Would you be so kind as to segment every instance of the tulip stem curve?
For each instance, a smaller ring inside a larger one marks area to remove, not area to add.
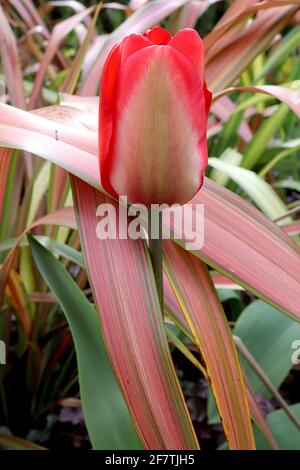
[[[153,269],[157,290],[159,300],[161,309],[163,315],[164,310],[163,287],[163,266],[162,227],[162,211],[157,211],[153,212],[153,210],[149,209],[149,215],[148,219],[149,223],[149,248]]]

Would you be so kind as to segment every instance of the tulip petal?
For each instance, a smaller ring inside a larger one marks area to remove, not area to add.
[[[151,29],[147,31],[144,35],[147,38],[154,44],[157,45],[167,45],[171,38],[171,36],[168,31],[158,26],[156,26]]]
[[[119,46],[115,46],[112,50],[106,63],[104,68],[104,72],[102,78],[100,97],[99,127],[99,134],[101,138],[99,141],[99,150],[101,167],[107,163],[113,129],[114,94],[116,86],[120,64]]]
[[[208,89],[205,81],[204,80],[203,87],[203,91],[205,98],[205,105],[206,115],[208,119],[208,117],[210,108],[212,100],[212,93]]]
[[[204,45],[202,40],[196,30],[190,29],[183,29],[176,34],[169,42],[168,45],[176,49],[186,56],[196,67],[199,72],[200,78],[202,81],[204,78],[205,54]]]
[[[102,168],[102,183],[107,191],[112,187],[115,194],[126,195],[130,202],[138,202],[146,204],[164,202],[170,204],[175,202],[182,203],[190,199],[199,189],[202,183],[202,176],[207,163],[205,98],[203,94],[203,85],[193,64],[180,52],[167,46],[152,46],[141,50],[129,57],[119,73],[119,81],[117,101],[117,122],[108,164]]]
[[[120,65],[123,66],[126,60],[132,55],[142,49],[149,46],[153,45],[149,39],[145,36],[140,34],[132,34],[132,35],[125,37],[119,46],[119,50],[121,61]]]
[[[151,43],[147,38],[142,35],[131,35],[131,36],[124,38],[124,40],[113,48],[108,58],[104,68],[104,72],[102,77],[100,97],[101,104],[100,108],[99,125],[99,134],[101,137],[99,145],[99,149],[101,165],[103,167],[111,164],[108,160],[110,146],[113,133],[113,126],[115,111],[116,93],[120,68],[122,64],[126,62],[126,59],[139,50],[150,45]],[[107,180],[106,184],[106,188],[112,195],[116,196],[112,188]]]

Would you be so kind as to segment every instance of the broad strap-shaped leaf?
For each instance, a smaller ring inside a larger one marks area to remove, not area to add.
[[[220,50],[227,38],[228,32],[230,36],[233,28],[237,27],[243,20],[247,20],[251,16],[259,11],[276,7],[277,8],[284,6],[298,5],[300,0],[273,0],[262,2],[258,2],[255,0],[236,0],[227,10],[217,25],[205,38],[205,45],[206,49]],[[221,38],[221,44],[220,45],[220,37]]]
[[[80,180],[72,177],[73,191],[82,246],[85,256],[90,281],[100,317],[100,321],[109,355],[137,429],[147,448],[154,449],[197,449],[198,445],[186,405],[176,374],[169,350],[153,276],[147,253],[142,241],[111,239],[101,240],[97,238],[96,228],[99,221],[96,216],[96,210],[99,204],[112,203],[113,201]],[[118,217],[118,205],[114,204],[114,208]]]
[[[266,94],[272,96],[282,102],[288,105],[290,109],[292,109],[300,119],[300,94],[298,85],[295,81],[294,84],[295,88],[289,88],[284,86],[272,85],[253,86],[245,87],[231,87],[224,90],[217,94],[214,98],[218,99],[228,94],[236,92],[250,92]],[[293,81],[292,84],[293,87]]]
[[[51,139],[54,153],[55,153],[55,146],[64,143],[70,145],[79,151],[80,149],[94,155],[98,144],[97,133],[89,131],[85,125],[85,120],[90,120],[95,118],[91,111],[76,109],[76,100],[73,108],[57,106],[51,106],[34,111],[30,113],[11,106],[0,103],[0,125],[6,126],[0,132],[0,142],[5,141],[5,137],[10,141],[10,134],[11,126],[16,132],[15,138],[16,142],[21,141],[21,136],[25,138],[23,131],[25,131],[29,136],[31,131],[43,137],[47,136],[50,140],[47,141],[49,146]],[[36,143],[32,148],[32,153],[35,153],[34,148],[37,148],[38,136],[35,136]],[[20,132],[20,137],[18,140],[18,132]],[[26,151],[28,147],[24,147]],[[18,146],[16,148],[23,148]]]
[[[210,33],[208,33],[204,39],[205,43],[205,48],[208,54],[212,55],[221,50],[235,38],[240,33],[252,12],[253,14],[252,4],[257,4],[257,0],[234,0],[229,6],[219,21]],[[259,8],[259,5],[255,6]]]
[[[226,86],[230,85],[261,51],[269,45],[276,34],[289,22],[296,12],[297,8],[291,1],[280,7],[280,1],[274,2],[264,2],[264,5],[273,4],[276,8],[261,12],[252,22],[248,27],[244,29],[228,43],[221,40],[222,48],[217,42],[213,51],[209,48],[206,58],[206,78],[208,86],[214,92],[219,91]],[[212,31],[209,36],[212,37],[215,31]],[[260,9],[256,5],[252,8]],[[205,45],[209,38],[205,38]]]
[[[262,178],[254,172],[249,170],[222,160],[219,158],[211,157],[209,160],[209,165],[215,169],[228,176],[245,191],[256,204],[271,220],[284,214],[287,210],[286,206],[282,200],[271,185],[270,185]]]
[[[201,205],[204,205],[204,244],[201,250],[193,251],[193,254],[232,280],[285,313],[300,321],[299,303],[300,287],[300,248],[283,231],[253,206],[235,194],[205,178],[204,186],[190,203],[193,207],[194,213],[202,209]],[[178,228],[169,217],[163,217],[164,222],[179,239]],[[192,221],[187,220],[186,231],[189,235],[192,231]],[[190,240],[184,238],[176,240],[181,246]]]
[[[178,303],[178,301],[167,279],[166,278],[164,284],[165,306],[165,312],[168,317],[188,339],[193,342],[194,340],[193,336],[182,311]],[[277,445],[270,431],[260,408],[248,379],[244,373],[244,377],[246,388],[248,402],[252,419],[259,428],[267,441],[273,449],[277,449]],[[175,335],[170,336],[170,329],[167,329],[169,338],[173,343],[187,358],[189,360],[202,372],[207,380],[207,372],[203,368],[202,364],[198,360],[178,339]]]
[[[56,297],[67,318],[74,340],[78,364],[81,400],[89,434],[94,449],[140,449],[141,445],[133,427],[130,416],[112,369],[107,355],[96,312],[69,274],[57,259],[45,248],[34,239],[30,237],[30,243],[34,258],[40,271],[52,292]]]
[[[224,313],[206,269],[202,262],[170,241],[166,241],[164,246],[165,266],[169,279],[204,361],[209,380],[219,411],[230,449],[254,449],[255,447],[250,415],[242,373],[229,326]]]

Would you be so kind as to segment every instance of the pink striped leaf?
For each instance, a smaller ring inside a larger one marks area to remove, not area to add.
[[[16,8],[20,15],[23,20],[27,20],[29,21],[29,25],[32,26],[35,24],[42,26],[46,31],[46,36],[48,32],[48,31],[38,10],[34,4],[33,0],[23,0],[22,2],[25,7],[27,11],[27,15],[25,12],[25,18],[21,13],[19,13],[25,11],[22,9],[22,3],[18,0],[14,0],[10,3],[12,3],[15,8]]]
[[[7,281],[9,273],[14,261],[17,251],[19,244],[26,233],[30,231],[33,228],[42,225],[51,225],[64,226],[73,229],[77,228],[75,216],[74,211],[72,207],[66,207],[57,210],[38,219],[25,230],[17,239],[0,268],[0,300],[2,298]]]
[[[65,108],[56,106],[52,107],[44,108],[36,113],[37,115],[6,105],[0,103],[0,146],[25,150],[41,157],[86,180],[91,184],[95,184],[99,188],[99,173],[97,159],[95,158],[97,149],[97,134],[88,130],[83,122],[87,117],[88,113],[83,112],[77,109]],[[65,125],[66,121],[70,125]]]
[[[210,49],[209,53],[213,55],[216,51],[220,51],[227,45],[235,39],[243,28],[248,19],[251,14],[251,8],[255,4],[259,7],[257,0],[234,0],[226,10],[224,14],[211,32],[204,38],[207,52]]]
[[[12,31],[3,9],[0,4],[0,51],[2,62],[7,80],[7,85],[9,92],[11,103],[18,107],[23,108],[25,107],[23,88],[22,75],[18,53],[16,39]]]
[[[219,411],[228,443],[230,448],[236,450],[254,449],[255,447],[250,415],[242,373],[229,326],[225,315],[205,266],[202,262],[170,241],[166,241],[164,245],[165,266],[166,272],[204,362],[208,377]]]
[[[244,377],[246,388],[248,402],[252,419],[259,428],[266,439],[269,443],[272,449],[277,449],[277,445],[272,435],[256,399],[254,393],[245,373]],[[171,301],[173,309],[170,310],[170,291],[171,287],[168,281],[164,284],[165,306],[167,306],[166,314],[169,318],[185,335],[188,338],[192,341],[194,341],[193,336],[178,303],[177,299],[172,290],[171,296]],[[186,356],[190,361],[192,358],[192,362],[203,374],[207,380],[207,375],[206,371],[195,356],[191,357],[190,352]],[[173,298],[175,298],[175,303],[173,299]],[[183,354],[184,350],[182,350]]]
[[[299,303],[300,287],[300,250],[296,243],[285,234],[282,229],[267,218],[258,210],[240,197],[206,178],[202,189],[190,203],[193,207],[194,217],[200,209],[200,215],[204,205],[204,243],[202,249],[193,251],[194,255],[235,282],[285,313],[292,316],[295,320],[300,321]],[[176,216],[171,222],[169,217],[163,217],[164,223],[174,234],[177,242],[183,246],[190,241],[189,239],[192,232],[192,221],[185,225],[185,233],[183,238],[181,227],[176,226]]]
[[[258,86],[244,87],[231,87],[224,90],[214,96],[215,101],[216,100],[224,96],[224,95],[236,92],[253,92],[267,94],[272,96],[286,104],[294,111],[296,115],[300,118],[300,89],[298,84],[295,81],[294,84],[292,82],[292,88],[288,88],[283,86],[271,85]]]
[[[164,278],[164,292],[166,313],[170,320],[175,323],[178,328],[192,341],[194,340],[193,336],[175,295],[167,278]],[[254,393],[246,375],[244,374],[247,396],[252,419],[259,428],[269,443],[272,449],[277,449],[277,445],[272,435],[264,417],[256,400]],[[207,380],[207,374],[205,369],[203,372],[203,367],[201,364],[197,364],[198,360],[194,356],[193,362],[204,374]]]
[[[232,29],[240,25],[242,21],[246,20],[251,16],[262,10],[266,10],[274,8],[278,9],[285,6],[296,6],[300,5],[300,0],[273,0],[258,2],[255,0],[236,0],[223,16],[218,24],[204,39],[206,50],[216,48],[218,52],[226,43],[227,38],[225,34],[229,31],[231,36]],[[222,37],[221,41],[218,40]]]
[[[239,285],[234,282],[227,277],[217,272],[211,270],[210,274],[212,278],[214,285],[216,289],[224,289],[239,290],[243,290],[243,288]]]
[[[294,235],[300,234],[300,223],[299,221],[290,224],[283,227],[281,228],[285,231],[284,232],[291,236]]]
[[[150,263],[142,241],[111,239],[101,240],[97,238],[96,229],[98,221],[96,211],[99,204],[114,203],[110,199],[77,178],[72,178],[72,184],[79,230],[89,276],[108,352],[135,424],[140,435],[147,448],[152,449],[196,449],[198,445],[190,418],[171,358]],[[114,205],[118,219],[118,203]]]
[[[257,402],[256,398],[250,383],[245,375],[245,382],[247,390],[247,396],[252,418],[255,423],[258,427],[270,445],[273,450],[278,450],[278,446],[263,415],[259,405]]]

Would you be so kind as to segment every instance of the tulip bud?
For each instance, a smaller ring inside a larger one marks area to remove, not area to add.
[[[115,46],[107,58],[103,73],[100,95],[99,143],[101,182],[105,190],[114,197],[122,195],[127,196],[129,202],[143,204],[148,207],[152,204],[182,204],[190,200],[200,189],[207,164],[207,117],[211,102],[211,94],[207,89],[204,78],[204,47],[201,39],[196,31],[191,29],[182,30],[172,38],[167,31],[159,27],[155,27],[144,35],[133,34],[123,39],[121,43]]]

